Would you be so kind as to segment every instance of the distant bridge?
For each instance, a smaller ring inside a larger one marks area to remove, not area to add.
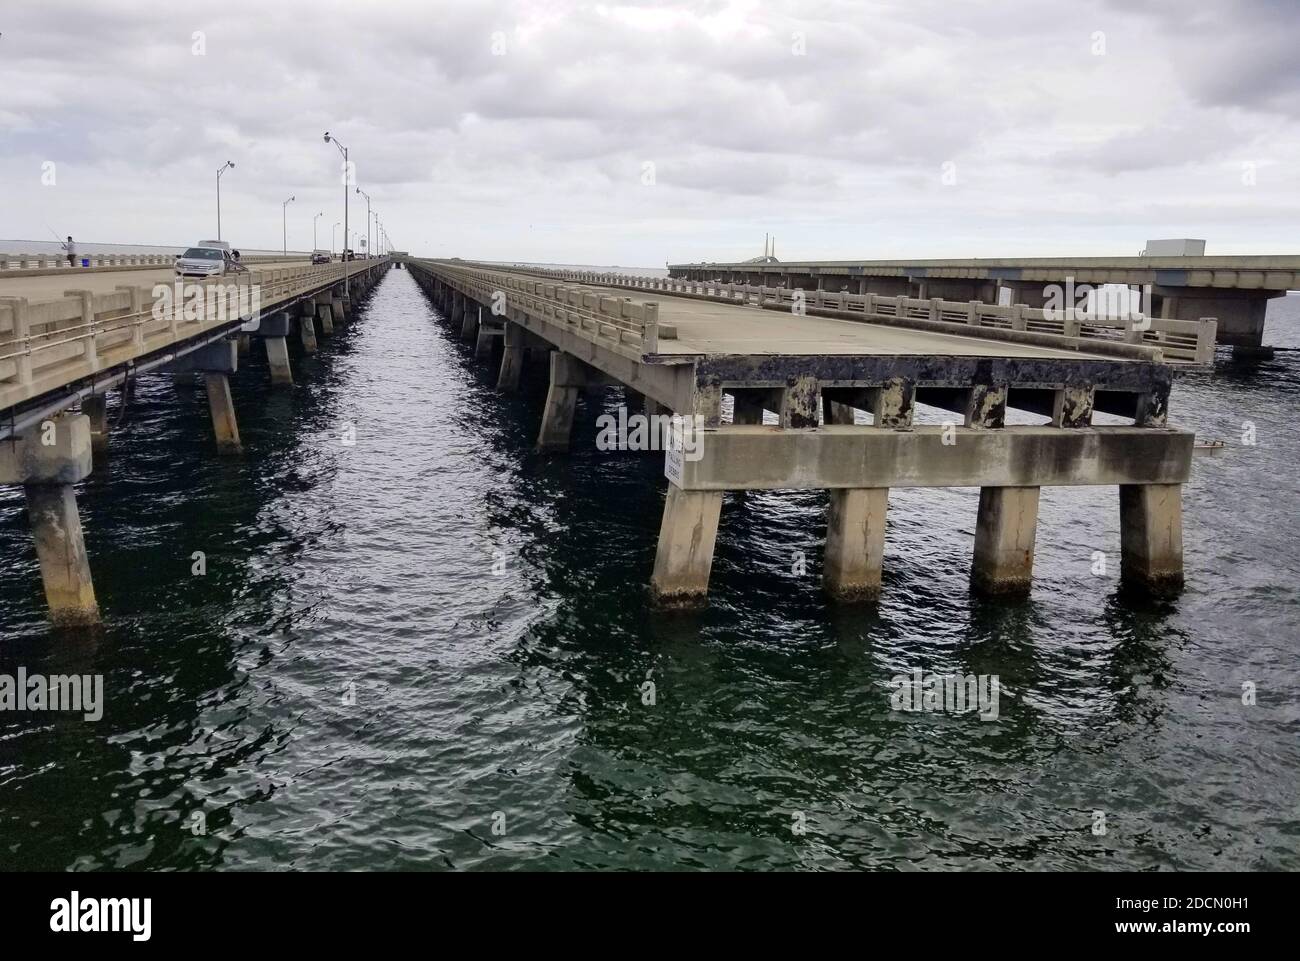
[[[1041,308],[1048,302],[1047,285],[1065,286],[1070,277],[1075,284],[1151,286],[1154,317],[1190,321],[1213,317],[1217,322],[1218,341],[1246,354],[1262,351],[1267,300],[1300,288],[1300,255],[1268,255],[1264,256],[1097,257],[826,261],[792,262],[778,264],[700,263],[669,265],[669,276],[676,278],[851,293],[999,303],[1000,289],[1010,290],[1011,303]]]

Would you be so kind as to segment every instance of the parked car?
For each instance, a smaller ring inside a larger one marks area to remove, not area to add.
[[[210,242],[200,242],[200,244],[190,248],[178,256],[175,262],[175,271],[178,276],[187,277],[203,277],[220,276],[233,271],[243,269],[238,262],[238,252],[229,250],[229,245],[215,246]]]
[[[313,265],[322,264],[326,264],[331,262],[331,257],[328,252],[321,250],[315,250],[311,256],[311,262]]]

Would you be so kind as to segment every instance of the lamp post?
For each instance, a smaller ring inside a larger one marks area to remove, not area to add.
[[[323,216],[323,212],[320,212],[313,217],[313,253],[317,248],[317,221],[319,217]]]
[[[338,142],[337,138],[333,138],[327,130],[323,136],[326,143],[334,143],[343,157],[343,174],[342,178],[344,189],[344,243],[347,244],[348,204],[349,196],[346,188],[349,184],[350,167],[348,157],[348,148]],[[345,285],[349,271],[345,266]],[[346,254],[344,258],[346,264]]]
[[[282,233],[283,255],[287,257],[287,206],[290,202],[294,202],[296,198],[294,195],[282,202]]]
[[[370,221],[371,215],[370,211],[371,201],[370,195],[366,192],[361,190],[358,185],[356,192],[366,198],[367,208],[367,215],[366,219],[367,225],[366,252],[368,258],[370,255]]]
[[[227,161],[216,173],[216,184],[217,216],[218,224],[217,239],[221,241],[221,218],[220,195],[220,183],[221,177],[225,170],[234,168],[235,164],[231,161]]]
[[[335,248],[335,241],[337,228],[340,226],[340,222],[336,222],[332,225],[331,240],[331,255],[333,255]]]

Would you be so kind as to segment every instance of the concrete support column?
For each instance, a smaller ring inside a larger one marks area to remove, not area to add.
[[[505,321],[504,346],[497,384],[498,390],[512,393],[518,391],[523,364],[525,344],[524,329],[517,324]]]
[[[322,336],[330,336],[334,333],[333,312],[331,303],[317,303],[316,310],[320,323]]]
[[[0,444],[0,484],[23,486],[50,616],[57,626],[98,624],[99,617],[73,485],[87,477],[92,470],[90,419],[83,415],[58,415]]]
[[[204,375],[209,407],[212,419],[218,452],[224,455],[235,455],[242,452],[242,446],[238,428],[227,373],[206,371]]]
[[[494,339],[501,336],[501,328],[495,328],[480,320],[476,340],[475,354],[476,358],[485,360],[490,359]]]
[[[264,337],[267,358],[271,374],[271,383],[293,385],[293,379],[286,337]]]
[[[315,304],[307,301],[300,309],[299,324],[301,341],[303,349],[306,354],[315,354],[318,349],[315,326]]]
[[[1184,584],[1181,498],[1182,486],[1177,484],[1153,484],[1149,485],[1121,485],[1120,491],[1121,533],[1121,576],[1124,581],[1162,595],[1177,593]]]
[[[107,452],[108,448],[109,428],[107,413],[107,402],[106,395],[98,394],[83,399],[81,403],[81,411],[89,420],[91,443],[95,461],[100,461]]]
[[[463,340],[475,340],[480,324],[481,307],[472,300],[466,299],[462,308],[462,323],[461,336]]]
[[[536,449],[544,451],[559,451],[569,449],[571,429],[579,390],[586,384],[586,378],[579,373],[577,360],[561,351],[553,351],[550,355],[550,380]]]
[[[333,318],[340,323],[348,318],[344,300],[335,291],[331,296],[330,304]]]
[[[24,487],[28,515],[35,543],[51,620],[60,627],[99,624],[100,617],[89,566],[74,488],[71,484],[29,484]]]
[[[1040,489],[1036,487],[981,487],[976,529],[972,579],[973,587],[982,592],[995,595],[1027,594],[1031,588]]]
[[[831,489],[828,516],[828,528],[823,575],[823,589],[831,598],[841,601],[874,600],[880,591],[889,488],[866,489]]]
[[[660,605],[681,608],[702,606],[706,600],[722,500],[722,491],[685,491],[669,482],[651,584],[652,599]]]

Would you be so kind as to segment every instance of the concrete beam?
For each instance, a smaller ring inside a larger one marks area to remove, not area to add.
[[[90,419],[83,415],[58,415],[22,433],[0,441],[0,485],[70,485],[84,480],[92,471],[93,461]]]
[[[238,368],[238,358],[237,345],[234,340],[218,340],[178,358],[166,366],[173,375],[194,372],[217,372],[225,374],[235,373]]]
[[[828,425],[814,431],[784,431],[752,426],[729,426],[703,434],[699,460],[683,460],[678,485],[689,490],[1072,486],[1136,484],[1182,484],[1189,478],[1194,436],[1191,432],[1118,426],[1068,430],[1034,426],[1010,427],[996,430],[926,425],[903,431],[861,426]],[[943,443],[948,431],[953,443]]]

